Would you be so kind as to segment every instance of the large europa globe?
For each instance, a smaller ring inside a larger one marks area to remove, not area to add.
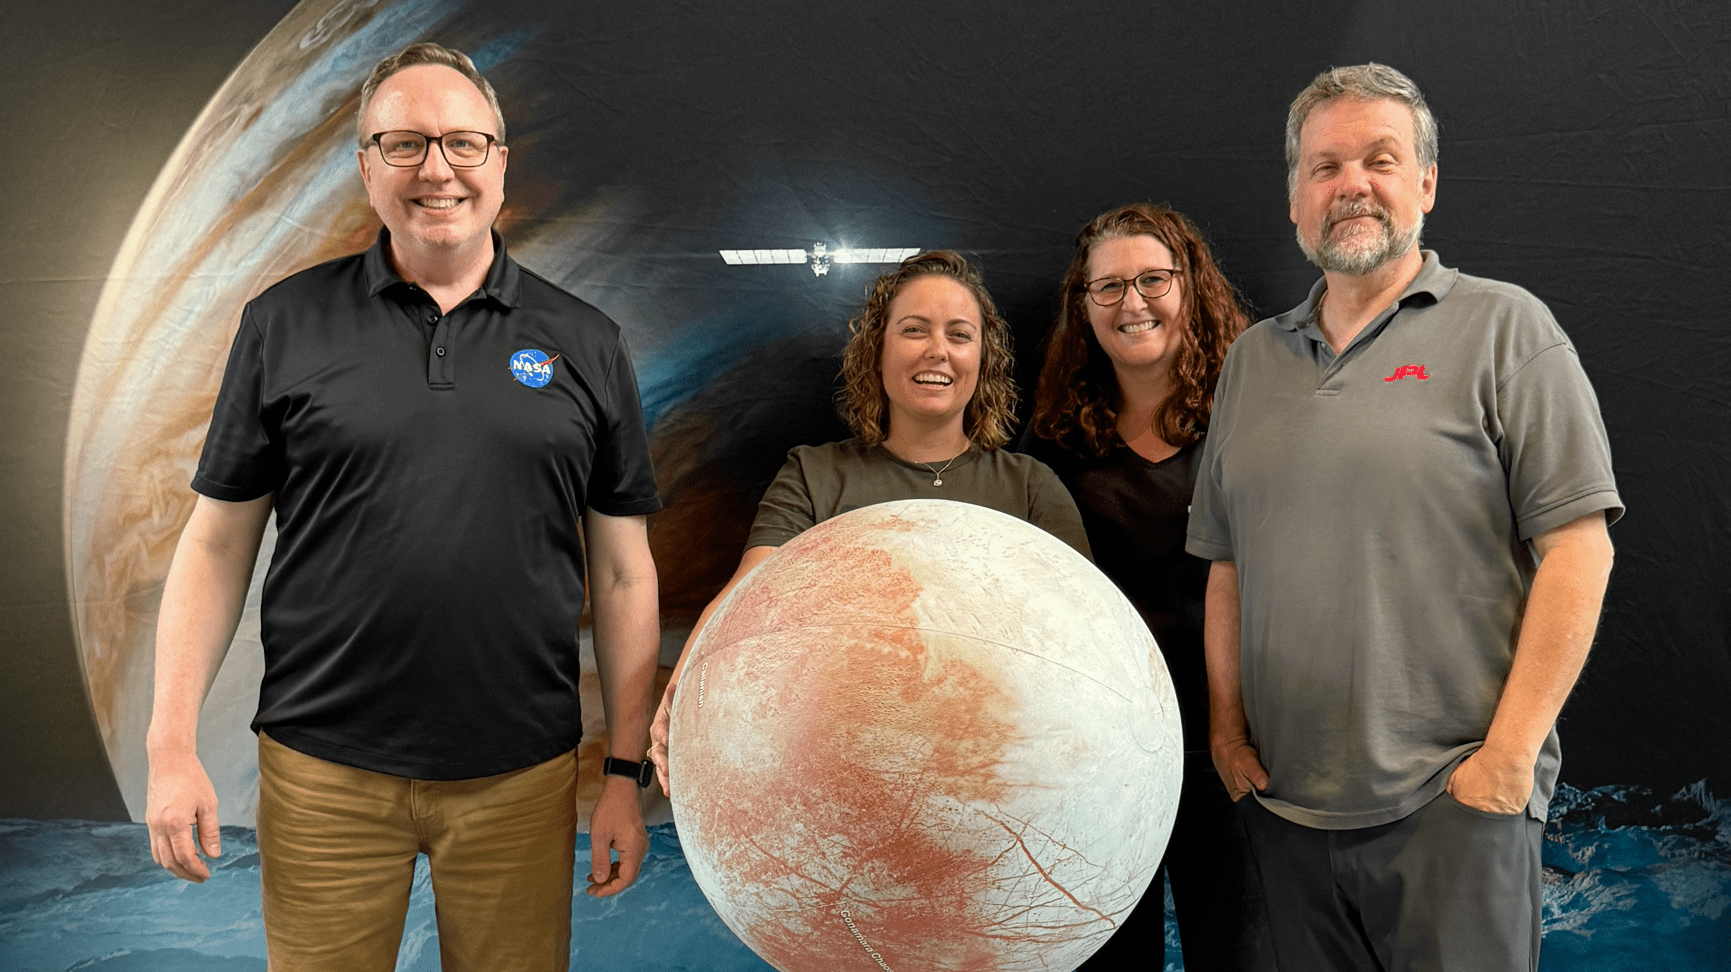
[[[779,548],[727,597],[692,649],[672,711],[670,754],[675,818],[694,877],[728,927],[782,972],[1071,969],[1100,947],[1133,908],[1157,870],[1176,811],[1183,752],[1175,697],[1160,651],[1137,613],[1111,582],[1075,551],[1042,530],[1002,513],[958,501],[912,500],[866,507],[822,523]]]

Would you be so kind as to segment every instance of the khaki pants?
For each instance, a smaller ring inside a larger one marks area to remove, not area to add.
[[[257,814],[264,919],[271,972],[392,972],[399,950],[417,852],[428,855],[435,898],[442,967],[447,972],[564,972],[568,968],[575,837],[575,756],[570,752],[538,765],[496,776],[460,781],[422,781],[375,773],[310,757],[259,734],[260,795]]]

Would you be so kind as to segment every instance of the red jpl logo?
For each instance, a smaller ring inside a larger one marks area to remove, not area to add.
[[[1416,364],[1406,364],[1398,367],[1392,375],[1383,379],[1386,382],[1392,382],[1410,377],[1420,380],[1427,380],[1429,376],[1425,372],[1424,366]]]

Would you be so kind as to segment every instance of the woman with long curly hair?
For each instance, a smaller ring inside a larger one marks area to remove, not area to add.
[[[1075,502],[1051,470],[1033,458],[1001,449],[1009,441],[1017,397],[1008,325],[998,312],[977,271],[954,251],[934,251],[913,256],[877,279],[861,312],[849,324],[851,336],[844,352],[837,408],[856,437],[840,442],[795,448],[763,497],[736,574],[702,612],[677,663],[652,726],[651,756],[664,790],[670,793],[666,756],[668,715],[687,653],[716,607],[745,576],[782,544],[818,523],[855,508],[903,499],[944,499],[973,503],[1012,515],[1043,528],[1087,555],[1088,546]]]
[[[1242,299],[1222,273],[1201,232],[1190,220],[1169,208],[1139,202],[1103,213],[1083,228],[1062,283],[1059,317],[1049,337],[1030,424],[1019,448],[1052,467],[1078,503],[1097,564],[1135,604],[1160,644],[1177,691],[1186,749],[1183,791],[1162,869],[1172,883],[1186,968],[1213,970],[1274,969],[1260,884],[1244,830],[1211,762],[1202,627],[1208,564],[1184,552],[1189,506],[1216,383],[1228,346],[1250,323]],[[1124,925],[1084,969],[1158,968],[1164,933],[1163,897],[1158,879]]]

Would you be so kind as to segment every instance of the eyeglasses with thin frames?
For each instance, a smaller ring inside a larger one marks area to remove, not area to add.
[[[1164,296],[1170,291],[1174,279],[1180,271],[1173,269],[1151,269],[1144,271],[1132,279],[1117,277],[1103,277],[1087,282],[1086,287],[1089,297],[1095,304],[1105,307],[1115,306],[1125,298],[1131,284],[1145,300],[1151,301]]]
[[[377,145],[385,163],[395,167],[415,167],[423,164],[431,143],[437,143],[448,165],[459,168],[470,168],[482,166],[489,160],[491,148],[496,141],[495,137],[487,133],[471,131],[451,131],[435,138],[415,131],[394,130],[377,133],[369,139],[369,143]]]

